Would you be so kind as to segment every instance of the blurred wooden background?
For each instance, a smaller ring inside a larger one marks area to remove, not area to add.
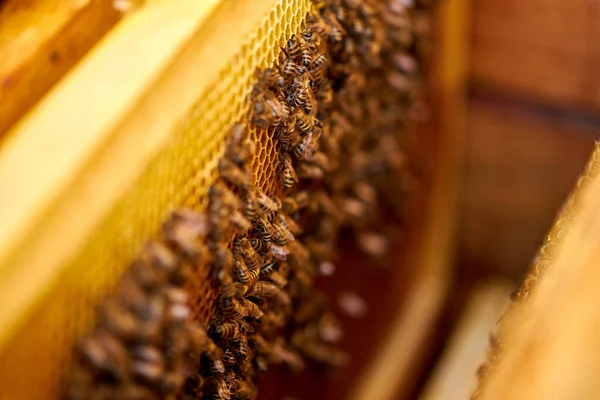
[[[488,273],[501,274],[516,279],[521,276],[549,228],[558,209],[575,182],[592,151],[594,140],[600,136],[600,65],[600,2],[593,0],[471,0],[469,72],[469,103],[468,132],[459,223],[459,252],[463,275],[472,277]]]

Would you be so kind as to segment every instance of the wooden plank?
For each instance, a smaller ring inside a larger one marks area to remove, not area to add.
[[[522,95],[568,107],[598,110],[600,106],[597,46],[600,35],[597,27],[600,22],[600,13],[597,3],[589,0],[534,0],[530,1],[508,0],[475,0],[472,35],[473,51],[471,70],[472,77],[476,84]]]
[[[445,400],[468,399],[477,386],[477,377],[475,371],[486,359],[490,335],[508,304],[511,285],[501,280],[495,280],[479,284],[473,290],[461,314],[460,320],[452,333],[443,353],[419,398],[421,400]]]
[[[34,1],[8,0],[0,7],[0,57],[3,61],[0,66],[0,138],[17,121],[120,19],[121,13],[114,9],[112,0],[38,0]]]
[[[397,399],[410,392],[420,369],[441,310],[447,295],[452,273],[453,252],[455,247],[456,217],[460,184],[466,117],[466,86],[468,50],[466,29],[469,17],[468,1],[462,0],[449,0],[440,7],[437,20],[440,30],[437,35],[439,50],[432,73],[432,93],[436,94],[433,117],[437,119],[436,129],[441,134],[434,153],[437,158],[434,167],[433,181],[428,194],[424,219],[421,223],[421,232],[415,231],[415,237],[410,245],[407,265],[413,266],[414,274],[405,305],[399,309],[386,338],[375,354],[372,362],[357,383],[350,400]]]
[[[34,302],[61,272],[59,268],[71,257],[94,227],[142,172],[145,166],[168,141],[173,128],[191,107],[205,87],[217,76],[222,64],[204,62],[214,51],[215,44],[201,34],[204,22],[221,1],[215,0],[201,2],[188,0],[175,3],[168,1],[151,2],[118,25],[59,86],[54,89],[10,134],[0,153],[0,244],[0,305],[0,344],[23,319]],[[220,46],[223,64],[238,50],[236,46],[248,26],[238,24],[239,29],[230,29],[231,43],[224,41]],[[254,22],[268,12],[270,4],[257,5],[255,0],[236,7],[255,17]]]
[[[600,344],[597,339],[600,334],[600,309],[598,305],[600,289],[600,239],[600,174],[600,148],[597,148],[586,174],[581,180],[567,211],[563,212],[557,223],[558,230],[552,252],[548,254],[548,264],[541,275],[537,274],[537,285],[533,286],[527,297],[516,303],[504,317],[499,330],[501,348],[487,378],[481,384],[479,398],[485,400],[508,399],[594,399],[600,397],[600,383],[597,378],[597,372],[600,367]]]
[[[594,140],[600,137],[600,124],[524,109],[512,103],[504,103],[475,98],[470,104],[470,110],[463,195],[461,200],[460,249],[462,262],[470,274],[497,273],[520,279],[551,226],[557,210],[565,199],[592,152]]]

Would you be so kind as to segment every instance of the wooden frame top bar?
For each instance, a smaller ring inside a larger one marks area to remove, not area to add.
[[[13,0],[5,0],[0,9],[0,84],[0,140],[10,127],[15,123],[107,32],[120,20],[122,14],[113,8],[113,0],[37,0],[33,1]]]

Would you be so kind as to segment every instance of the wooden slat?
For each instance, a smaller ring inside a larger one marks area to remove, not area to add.
[[[590,0],[533,0],[529,1],[511,0],[474,0],[474,10],[472,38],[473,43],[472,76],[476,84],[486,86],[569,107],[596,110],[600,109],[600,77],[597,73],[599,66],[597,44],[600,39],[600,8],[597,2]]]
[[[433,180],[428,196],[424,218],[421,222],[421,231],[415,230],[415,237],[409,245],[410,251],[407,264],[415,271],[404,306],[399,309],[386,338],[375,354],[372,362],[355,387],[350,400],[361,400],[402,398],[413,389],[424,359],[428,352],[428,342],[431,338],[447,295],[452,273],[458,199],[460,185],[466,121],[466,81],[468,52],[466,27],[468,26],[469,13],[468,0],[450,0],[443,3],[438,12],[439,31],[437,36],[438,50],[432,73],[432,91],[435,95],[432,117],[437,119],[436,129],[441,136],[436,147]]]
[[[596,377],[600,366],[600,308],[598,304],[600,300],[600,196],[600,149],[596,149],[587,174],[575,195],[576,200],[570,204],[570,211],[559,216],[560,231],[549,257],[549,263],[528,297],[517,303],[503,319],[499,332],[502,348],[486,379],[482,382],[480,398],[484,400],[524,399],[600,399],[600,383]]]
[[[443,353],[419,398],[421,400],[467,400],[476,387],[477,383],[476,369],[486,360],[490,334],[494,329],[498,320],[508,305],[511,285],[498,279],[477,285],[470,295],[464,308],[461,312],[460,320],[452,333]]]
[[[460,247],[462,261],[470,274],[497,273],[519,279],[532,259],[553,221],[556,211],[563,202],[583,168],[593,149],[594,140],[600,137],[600,125],[584,121],[523,109],[512,103],[503,103],[476,98],[470,103],[469,129],[463,192],[461,202]]]
[[[235,22],[239,29],[229,29],[231,42],[224,40],[220,45],[222,63],[205,63],[206,59],[214,54],[214,42],[200,34],[206,20],[221,2],[217,0],[200,2],[193,0],[175,2],[158,0],[150,3],[114,28],[68,77],[58,86],[11,132],[0,152],[0,269],[0,327],[0,344],[8,336],[51,282],[61,274],[60,269],[84,241],[89,233],[143,171],[145,166],[168,141],[173,128],[189,110],[205,87],[217,77],[220,69],[238,50],[237,45],[249,27]],[[237,6],[239,12],[255,17],[248,25],[265,15],[272,3],[257,6],[255,0]]]
[[[0,71],[0,138],[20,118],[120,19],[121,14],[112,7],[113,0],[37,0],[33,1],[7,0],[0,7]]]

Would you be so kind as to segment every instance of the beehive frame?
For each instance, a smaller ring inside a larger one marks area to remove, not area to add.
[[[160,221],[176,206],[203,207],[202,198],[215,174],[211,164],[223,150],[224,138],[233,122],[242,118],[249,106],[246,102],[256,67],[263,67],[273,62],[284,39],[298,32],[311,3],[307,0],[292,3],[281,1],[151,2],[118,25],[65,81],[48,95],[15,130],[2,148],[0,172],[3,199],[1,239],[2,303],[11,306],[3,307],[0,319],[2,325],[0,375],[11,385],[1,384],[7,398],[30,398],[27,394],[51,392],[58,379],[46,373],[60,358],[56,350],[66,345],[89,324],[93,301],[110,287],[131,257],[159,226]],[[177,169],[179,175],[163,176],[158,171],[174,171],[164,166],[171,162],[186,163],[189,167]],[[115,235],[119,235],[121,254],[106,254],[107,242],[114,242]],[[22,373],[34,361],[44,373],[35,377]],[[194,176],[193,169],[200,160],[204,156],[206,176]],[[44,142],[69,143],[69,149],[44,147]],[[94,106],[76,115],[70,112],[86,102]],[[169,185],[174,183],[183,188],[179,195],[169,193]],[[75,270],[69,265],[88,265],[88,271]],[[34,332],[48,331],[41,342]],[[55,231],[63,233],[58,244],[53,238]],[[33,389],[28,383],[32,378],[41,384]],[[188,145],[188,160],[179,157]],[[25,325],[24,335],[13,335]],[[139,45],[139,35],[145,36],[144,45]],[[92,188],[103,187],[103,191],[91,193]],[[40,149],[41,153],[32,155],[31,148]],[[103,257],[110,257],[111,262],[101,261]],[[86,243],[91,234],[95,240]]]
[[[19,371],[19,365],[29,365],[34,362],[44,369],[43,354],[51,354],[56,343],[66,343],[90,322],[84,314],[79,321],[67,320],[68,305],[90,309],[94,299],[113,284],[125,262],[156,229],[166,213],[176,206],[202,207],[202,189],[207,187],[214,175],[196,176],[184,190],[189,194],[169,203],[172,193],[145,209],[135,207],[144,202],[144,193],[154,192],[152,185],[167,185],[168,176],[157,177],[158,163],[168,164],[185,144],[182,137],[212,131],[223,138],[227,131],[221,127],[229,126],[247,112],[243,102],[249,90],[253,66],[267,66],[274,60],[282,41],[300,29],[303,17],[310,6],[310,1],[295,1],[293,12],[285,8],[282,1],[206,2],[201,5],[186,1],[173,5],[166,1],[149,1],[147,7],[127,18],[41,103],[11,133],[11,139],[1,151],[0,174],[3,196],[11,185],[11,202],[2,211],[1,220],[13,222],[0,227],[0,237],[6,245],[0,249],[0,266],[12,266],[1,270],[7,288],[17,281],[28,281],[16,291],[4,291],[2,301],[15,307],[3,309],[0,322],[7,322],[0,338],[4,350],[0,367],[2,379],[12,380],[11,392],[0,393],[4,396],[31,394],[30,389],[40,392],[52,387],[55,377],[26,376]],[[57,149],[55,154],[41,152],[36,156],[37,164],[22,156],[43,143],[44,131],[50,129],[79,147],[72,158]],[[224,88],[239,88],[238,95],[226,106],[233,111],[218,119],[193,112],[214,103],[225,104]],[[118,238],[125,253],[109,256],[122,261],[103,271],[104,278],[93,273],[101,270],[106,241],[114,241],[116,232],[124,232]],[[126,65],[128,59],[140,60],[147,68],[141,73],[137,67],[104,81],[93,82],[101,70],[110,70],[116,60]],[[34,332],[52,326],[62,313],[62,324],[74,324],[44,343],[31,346],[36,340]],[[99,93],[105,93],[104,105],[73,117],[70,112],[88,99],[91,105]],[[148,34],[146,41],[151,44],[140,54],[130,53],[132,43],[139,34]],[[137,229],[126,226],[125,215],[144,226],[142,235],[130,234]],[[222,140],[212,137],[212,160],[223,151]],[[72,268],[77,262],[71,261],[94,260],[85,274]],[[107,189],[101,196],[93,198],[86,191],[90,187]],[[235,68],[247,56],[252,60],[241,75]],[[68,233],[58,246],[51,239],[54,232]],[[269,38],[258,46],[263,57],[254,56],[258,38]],[[79,285],[91,289],[83,295],[72,283],[76,280]],[[30,379],[43,384],[37,388],[27,387]],[[62,167],[56,170],[39,168],[40,164]],[[196,165],[198,158],[179,161]],[[116,92],[122,102],[112,104]],[[208,120],[219,121],[212,125],[201,125]],[[31,334],[19,336],[26,326]],[[24,271],[37,279],[19,276]],[[86,300],[71,303],[72,296]],[[146,147],[138,148],[141,136]],[[225,79],[236,77],[233,85]],[[203,63],[208,57],[213,61],[209,64]],[[49,297],[50,292],[62,295]]]

